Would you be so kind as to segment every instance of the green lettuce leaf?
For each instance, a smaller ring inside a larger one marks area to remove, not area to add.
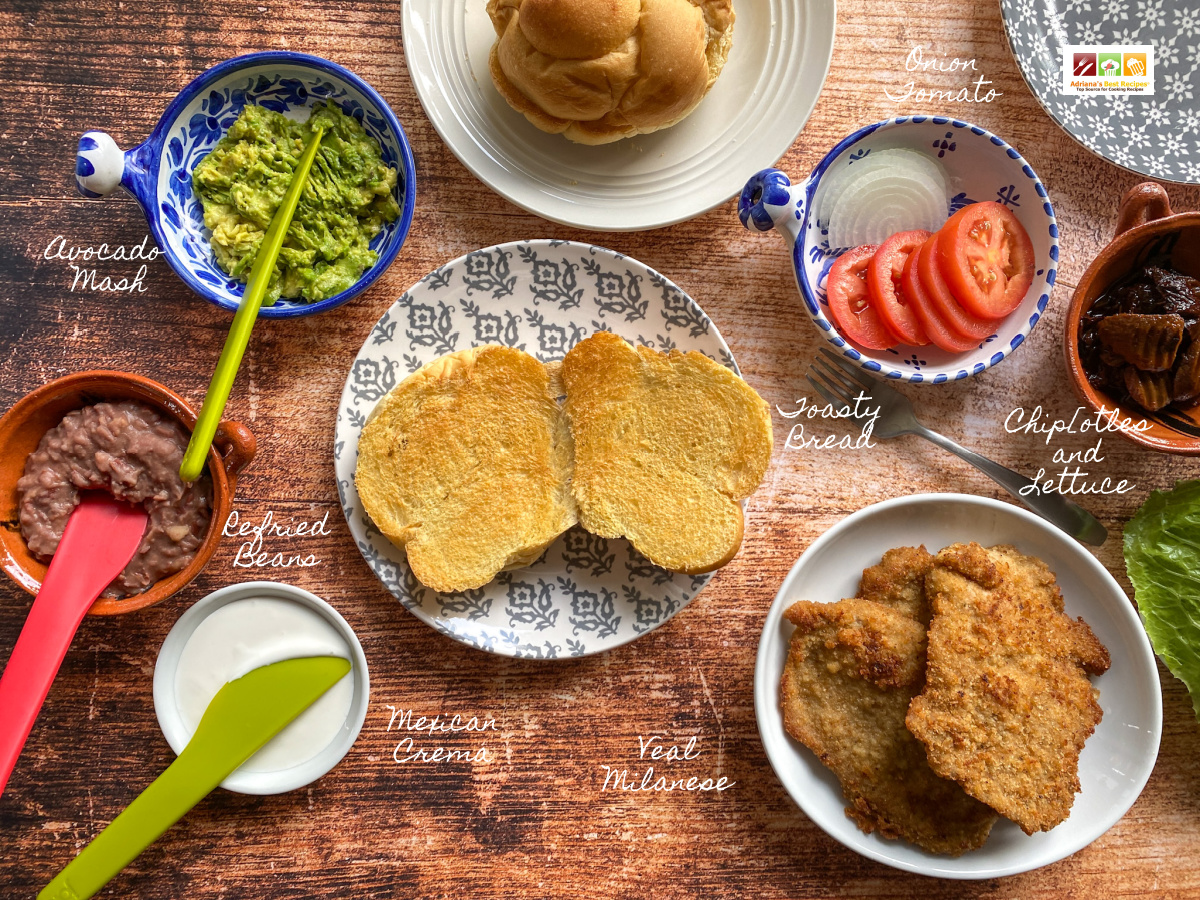
[[[1124,530],[1124,556],[1141,617],[1155,651],[1171,672],[1187,686],[1200,722],[1200,481],[1180,481],[1169,493],[1154,491]]]

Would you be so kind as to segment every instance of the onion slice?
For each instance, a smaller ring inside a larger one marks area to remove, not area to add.
[[[813,210],[819,227],[826,231],[830,247],[837,249],[881,242],[894,233],[912,230],[937,231],[948,219],[947,179],[943,168],[931,157],[919,151],[898,148],[875,151],[858,160],[839,162],[824,174],[822,189],[814,199]]]

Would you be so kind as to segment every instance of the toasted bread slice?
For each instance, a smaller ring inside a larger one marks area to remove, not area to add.
[[[646,558],[668,570],[695,574],[709,571],[728,563],[740,547],[744,524],[740,502],[757,488],[769,463],[772,447],[770,412],[765,402],[745,382],[724,367],[698,352],[661,352],[631,345],[609,332],[599,332],[575,346],[563,359],[562,372],[566,411],[575,448],[574,493],[583,527],[603,537],[626,537]]]
[[[360,437],[355,483],[367,513],[387,538],[406,551],[412,571],[422,583],[438,591],[451,592],[480,587],[502,570],[531,564],[557,536],[577,522],[570,487],[572,460],[570,437],[545,365],[523,351],[499,346],[485,346],[440,357],[408,377],[378,403]]]

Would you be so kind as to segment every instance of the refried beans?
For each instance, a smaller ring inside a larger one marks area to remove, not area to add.
[[[209,529],[212,512],[212,484],[207,471],[195,484],[184,484],[178,472],[189,437],[181,425],[152,408],[133,401],[103,402],[67,413],[59,425],[47,432],[26,462],[24,475],[17,482],[20,530],[32,554],[48,560],[56,550],[65,527],[84,490],[104,490],[122,500],[145,507],[150,521],[134,558],[103,592],[103,596],[125,598],[145,591],[157,581],[186,567],[194,558]]]

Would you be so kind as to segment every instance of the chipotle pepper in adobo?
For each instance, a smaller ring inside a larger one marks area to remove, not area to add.
[[[1168,268],[1146,265],[1107,290],[1083,316],[1080,333],[1080,356],[1090,384],[1119,400],[1155,412],[1171,405],[1186,407],[1200,401],[1200,280]]]

